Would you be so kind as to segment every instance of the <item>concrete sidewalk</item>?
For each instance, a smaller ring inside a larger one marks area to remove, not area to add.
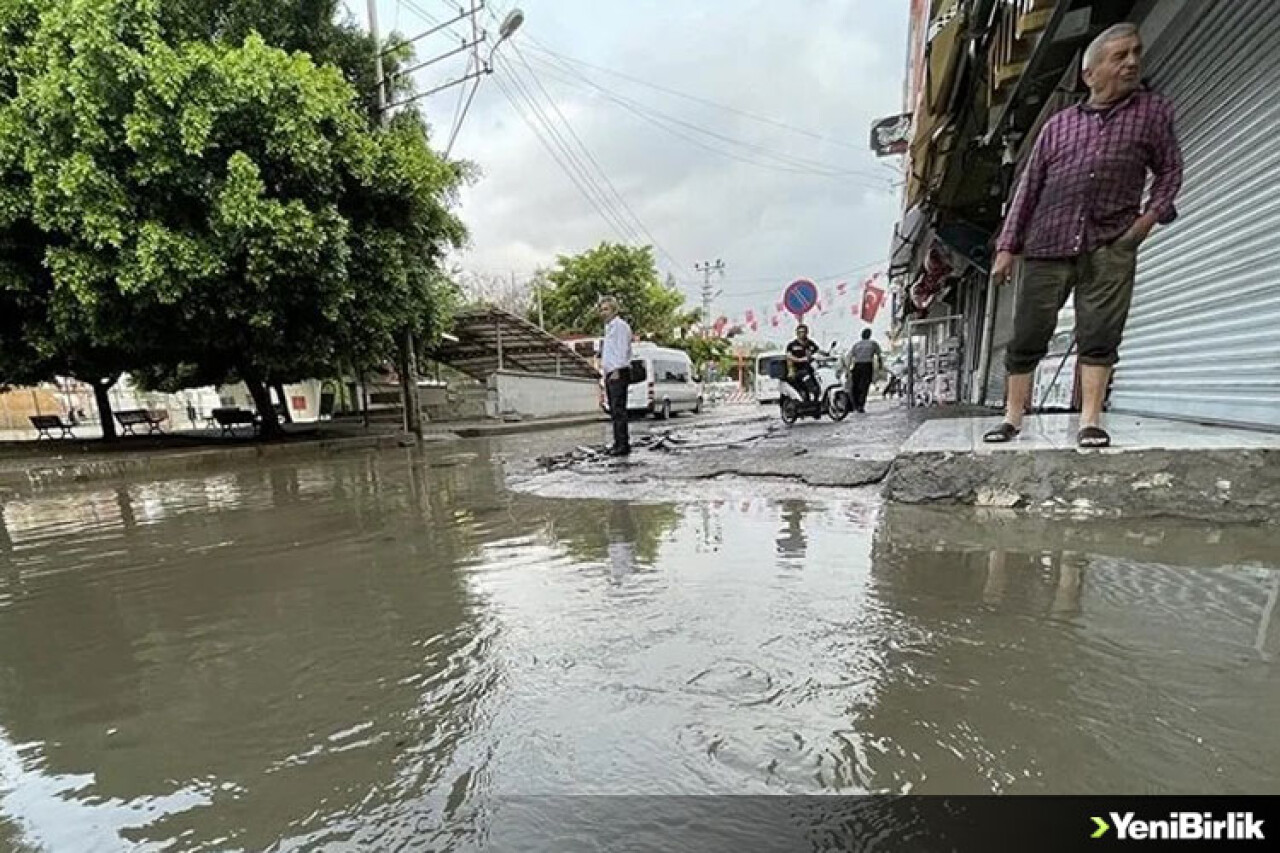
[[[1027,418],[1022,435],[1008,444],[985,444],[981,437],[999,418],[943,420],[925,423],[903,444],[886,479],[885,494],[890,501],[912,504],[943,503],[1031,509],[1056,514],[1193,517],[1208,520],[1275,523],[1280,502],[1280,434],[1207,426],[1150,418],[1111,416],[1106,421],[1114,446],[1097,451],[1076,448],[1077,418],[1068,414]]]

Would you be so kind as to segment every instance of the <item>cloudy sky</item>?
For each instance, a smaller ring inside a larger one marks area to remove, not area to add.
[[[481,19],[490,31],[516,2],[527,17],[519,33],[498,51],[498,73],[483,80],[451,153],[477,163],[483,175],[465,194],[463,211],[473,242],[460,261],[467,269],[525,278],[560,254],[581,251],[604,240],[657,243],[660,269],[672,272],[691,302],[697,302],[702,278],[693,265],[718,258],[726,265],[715,313],[741,317],[745,311],[772,312],[785,284],[799,277],[822,278],[824,286],[848,280],[850,296],[813,326],[846,332],[855,325],[847,307],[862,281],[886,256],[899,202],[897,162],[877,160],[866,147],[870,123],[901,110],[907,20],[907,0],[808,0],[788,3],[736,0],[495,0]],[[440,0],[378,0],[381,30],[415,34],[455,14],[456,5]],[[458,100],[457,88],[424,100],[439,139],[447,138]],[[417,85],[425,90],[465,71],[465,55],[421,71]],[[457,45],[462,26],[419,42],[419,58],[432,57]],[[364,21],[365,0],[346,0],[357,20]]]

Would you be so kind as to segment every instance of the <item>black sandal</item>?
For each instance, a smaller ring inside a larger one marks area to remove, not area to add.
[[[1020,430],[1008,422],[1004,422],[997,427],[990,430],[984,434],[983,441],[987,443],[1007,443],[1020,434]]]
[[[1081,448],[1102,448],[1109,447],[1111,443],[1111,439],[1108,433],[1102,428],[1095,426],[1087,426],[1080,429],[1078,433],[1078,446]]]

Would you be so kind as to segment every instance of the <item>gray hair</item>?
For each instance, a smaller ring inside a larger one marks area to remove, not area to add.
[[[1139,36],[1140,32],[1138,25],[1132,22],[1121,22],[1110,27],[1097,36],[1088,46],[1084,53],[1082,61],[1082,70],[1092,70],[1097,63],[1106,44],[1124,38]]]
[[[614,312],[620,312],[620,305],[619,300],[615,297],[610,295],[606,295],[599,298],[598,309],[607,306],[611,307]]]

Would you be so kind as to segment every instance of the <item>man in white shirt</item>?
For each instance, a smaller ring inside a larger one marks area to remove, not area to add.
[[[628,323],[619,316],[619,304],[615,297],[607,296],[600,299],[599,310],[605,324],[605,334],[601,349],[601,369],[605,379],[606,396],[613,426],[613,444],[606,453],[612,456],[627,456],[631,453],[627,407],[627,397],[631,380],[632,342],[632,331]]]

